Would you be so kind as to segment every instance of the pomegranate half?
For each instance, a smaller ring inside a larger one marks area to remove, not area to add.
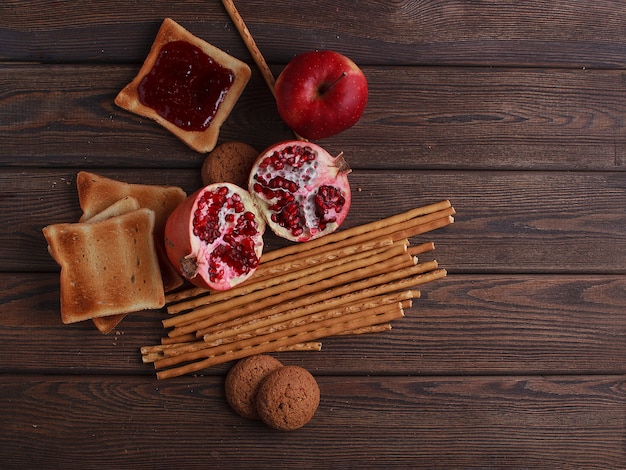
[[[247,191],[231,183],[215,183],[202,188],[185,199],[170,215],[165,226],[165,245],[168,257],[181,275],[197,286],[217,290],[226,290],[244,281],[252,275],[258,266],[263,248],[263,236],[266,226],[265,222]]]
[[[254,164],[249,179],[249,192],[256,200],[267,223],[274,233],[289,240],[301,242],[317,238],[336,230],[347,216],[351,202],[351,191],[347,176],[351,171],[342,154],[334,158],[318,144],[296,140],[278,143],[262,152]]]

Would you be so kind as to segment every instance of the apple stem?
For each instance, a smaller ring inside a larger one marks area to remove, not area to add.
[[[331,82],[323,85],[319,88],[319,92],[321,96],[322,95],[329,91],[332,87],[342,79],[347,76],[347,74],[344,70],[340,76]]]

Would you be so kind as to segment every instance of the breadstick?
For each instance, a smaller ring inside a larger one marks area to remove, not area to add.
[[[318,239],[296,245],[290,246],[281,250],[295,251],[289,254],[289,259],[292,260],[336,249],[354,244],[363,243],[370,240],[388,236],[395,235],[394,241],[401,238],[409,238],[401,236],[402,231],[414,231],[420,233],[424,233],[433,229],[432,221],[440,219],[445,219],[445,223],[438,225],[443,226],[452,223],[454,218],[450,217],[455,213],[454,208],[450,207],[445,209],[408,220],[389,225],[372,224],[374,228],[369,231],[364,231],[362,226],[354,227],[356,233],[349,237],[343,237],[346,231],[334,232]],[[338,236],[343,235],[337,241],[331,242],[329,239],[326,244],[317,245],[318,240],[325,239],[334,235]],[[279,250],[268,252],[268,256],[275,256],[274,253]],[[288,257],[283,255],[284,260]]]
[[[192,342],[197,340],[195,334],[189,334],[187,335],[179,336],[175,338],[167,337],[165,337],[161,338],[161,343],[162,345],[166,345],[175,343]]]
[[[297,344],[283,346],[278,348],[274,351],[280,352],[285,351],[321,351],[322,347],[322,343],[318,342],[310,341],[312,342],[295,343]]]
[[[231,18],[242,38],[252,57],[260,71],[270,91],[274,94],[274,90],[275,80],[272,73],[267,64],[262,54],[258,48],[243,19],[237,9],[232,0],[222,0],[223,5]]]
[[[311,313],[326,308],[336,307],[395,292],[410,288],[437,278],[445,276],[445,270],[434,271],[437,267],[437,261],[432,261],[407,268],[382,274],[358,281],[323,290],[285,302],[278,304],[266,309],[258,309],[247,315],[231,312],[231,315],[217,318],[212,322],[207,322],[205,327],[197,329],[197,333],[209,333],[222,328],[235,326],[245,321],[249,321],[281,313],[286,311],[299,309]],[[419,291],[411,290],[413,298],[419,298]],[[427,277],[423,274],[432,271]]]
[[[167,336],[176,336],[200,330],[217,323],[291,300],[298,297],[358,280],[368,278],[379,273],[414,264],[413,257],[402,255],[387,260],[335,275],[329,269],[319,281],[302,283],[300,279],[274,287],[262,292],[256,292],[248,296],[233,298],[219,304],[214,304],[199,308],[182,316],[188,315],[193,316],[194,322],[186,322],[169,332]],[[179,317],[163,320],[164,326],[167,320],[173,320]]]
[[[286,272],[303,269],[311,266],[338,259],[344,259],[349,256],[365,252],[381,252],[395,243],[400,244],[409,245],[408,239],[394,241],[389,237],[384,237],[379,239],[369,240],[363,243],[354,244],[320,253],[321,254],[310,254],[310,256],[293,259],[289,258],[280,258],[270,262],[261,264],[250,279],[246,280],[245,283]]]
[[[303,243],[292,245],[263,254],[261,260],[264,262],[296,253],[301,253],[318,247],[322,247],[357,236],[378,232],[380,229],[384,229],[406,221],[414,219],[415,224],[421,224],[420,216],[424,216],[429,214],[446,211],[445,215],[453,215],[454,211],[449,200],[445,200],[440,202],[416,208],[409,211],[376,221],[357,226],[344,230],[336,231],[323,237]],[[368,239],[379,238],[379,234]],[[391,230],[391,233],[397,230]]]
[[[322,342],[303,342],[285,346],[276,349],[277,352],[284,351],[321,351],[322,346]],[[142,354],[142,363],[153,363],[163,358],[167,357],[167,350],[159,351],[147,352],[144,354]],[[368,331],[364,331],[365,334]]]
[[[163,353],[166,351],[172,351],[186,347],[191,346],[190,351],[193,347],[193,345],[201,345],[202,341],[195,340],[190,342],[184,342],[173,344],[165,344],[149,346],[145,346],[140,348],[141,354],[145,356],[146,355],[154,353]]]
[[[277,332],[265,336],[206,350],[200,351],[201,354],[185,357],[167,358],[154,363],[156,370],[189,361],[201,360],[177,367],[157,372],[158,380],[174,377],[201,370],[208,367],[256,354],[260,354],[276,350],[277,348],[298,343],[313,341],[325,337],[335,335],[342,331],[351,330],[387,322],[400,318],[404,315],[399,302],[397,305],[385,306],[373,311],[364,311],[344,317],[338,317],[321,322],[313,330],[311,325],[304,325],[285,332]]]
[[[170,293],[165,296],[165,304],[167,305],[183,300],[203,295],[210,295],[211,291],[208,289],[200,287],[192,287],[186,289]]]
[[[338,336],[359,335],[364,334],[377,333],[387,331],[391,331],[392,327],[391,323],[390,322],[377,325],[363,327],[352,330],[348,330],[340,332],[333,336]]]
[[[395,242],[388,236],[363,243],[348,246],[319,254],[293,260],[281,258],[268,263],[262,263],[252,276],[237,287],[245,287],[264,279],[286,273],[290,273],[329,261],[343,259],[348,256],[369,251],[374,252],[378,250],[382,251],[395,243],[408,245],[408,240],[399,240]],[[218,292],[199,287],[195,287],[167,295],[165,300],[168,307],[168,313],[174,314],[199,305],[204,305],[200,302],[210,303],[209,294],[214,295]],[[192,304],[190,299],[197,299],[197,304]],[[233,292],[233,288],[227,292]],[[230,294],[233,296],[238,294]],[[190,302],[185,304],[182,302]]]
[[[243,285],[235,287],[226,291],[217,292],[205,297],[188,300],[168,307],[168,313],[177,313],[195,308],[200,306],[212,304],[231,299],[235,297],[247,295],[257,291],[262,291],[266,292],[269,288],[319,273],[327,274],[334,268],[341,267],[341,273],[349,263],[356,262],[360,260],[370,260],[373,256],[385,254],[380,258],[385,259],[399,255],[407,251],[407,246],[403,244],[397,244],[390,246],[386,246],[352,254],[344,257],[335,257],[323,263],[317,264],[306,268],[285,273],[279,276],[269,277],[260,280],[251,284],[247,283]]]
[[[426,223],[414,226],[408,226],[389,234],[394,239],[409,238],[418,235],[446,226],[454,222],[454,219],[450,214],[442,217],[431,220]]]
[[[410,255],[415,256],[435,249],[434,243],[432,242],[428,242],[419,245],[413,246],[409,246],[407,250]]]
[[[179,325],[187,325],[198,319],[216,312],[255,302],[287,291],[305,289],[327,279],[351,279],[356,276],[367,277],[370,273],[383,267],[389,269],[398,263],[403,264],[412,263],[413,259],[410,255],[403,253],[397,257],[395,251],[389,250],[371,257],[343,264],[327,270],[270,287],[261,291],[255,291],[246,296],[233,297],[217,304],[211,304],[205,307],[199,308],[194,311],[163,320],[163,324],[166,328]],[[390,264],[390,259],[395,261]]]
[[[409,290],[402,292],[370,298],[366,300],[344,304],[333,305],[329,302],[319,303],[298,309],[294,309],[272,315],[244,321],[228,328],[223,328],[207,333],[198,330],[197,336],[203,335],[204,341],[208,344],[214,343],[218,344],[224,343],[245,334],[249,336],[262,334],[270,330],[261,330],[265,328],[284,328],[294,324],[300,319],[307,319],[311,321],[318,321],[315,319],[339,315],[343,315],[380,306],[412,299],[415,294]]]

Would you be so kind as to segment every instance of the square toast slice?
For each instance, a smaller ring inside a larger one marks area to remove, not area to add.
[[[187,196],[180,187],[126,183],[85,171],[81,171],[77,173],[76,182],[80,206],[83,212],[80,221],[87,221],[128,195],[138,202],[140,207],[153,210],[155,214],[155,225],[154,229],[155,245],[163,279],[164,289],[168,292],[181,286],[185,282],[168,260],[164,245],[164,230],[167,219],[171,213]]]
[[[67,324],[112,315],[123,314],[148,309],[157,309],[163,307],[165,302],[163,285],[155,249],[153,233],[155,217],[153,210],[141,208],[128,213],[92,223],[65,223],[50,225],[42,230],[48,243],[50,254],[60,266],[61,316],[63,323]]]
[[[113,217],[125,214],[131,212],[140,208],[138,201],[134,198],[127,196],[113,204],[84,222],[88,223],[92,223],[101,221]],[[124,313],[102,317],[93,318],[92,320],[97,329],[104,334],[110,333],[128,314]]]
[[[152,119],[175,135],[189,147],[197,152],[204,153],[211,151],[216,145],[221,127],[246,87],[251,75],[251,69],[247,64],[194,35],[170,18],[165,18],[154,40],[150,51],[136,77],[118,93],[114,102],[120,107],[135,114]],[[166,45],[180,41],[184,42],[199,49],[208,59],[200,54],[189,55],[190,59],[181,64],[181,53],[160,54]],[[156,105],[149,106],[147,100],[140,98],[146,95],[147,80],[143,80],[149,75],[155,79],[151,82],[167,89],[160,92],[161,96]],[[222,88],[221,79],[216,76],[217,72],[203,71],[203,68],[215,67],[220,66],[220,73],[228,73],[230,82],[227,88]],[[198,128],[187,123],[200,108],[206,113],[200,120],[204,123]],[[166,114],[175,112],[178,107],[185,118],[178,122],[177,117]],[[175,83],[162,85],[163,80],[171,80],[174,76]],[[212,105],[208,102],[214,95],[218,98]],[[160,75],[155,72],[162,67],[165,73]],[[171,61],[171,68],[166,62]]]

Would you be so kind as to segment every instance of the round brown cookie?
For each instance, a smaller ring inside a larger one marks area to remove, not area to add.
[[[311,420],[319,405],[320,399],[320,389],[314,377],[304,368],[297,366],[285,366],[272,372],[263,380],[258,389],[256,397],[256,408],[260,417],[268,426],[280,430],[295,430],[305,425]]]
[[[267,375],[278,368],[282,368],[283,364],[278,360],[268,355],[254,355],[239,361],[230,369],[227,375],[225,383],[225,392],[227,400],[234,411],[243,417],[251,419],[260,419],[256,410],[255,399],[258,386]]]
[[[217,147],[209,153],[203,164],[201,171],[201,176],[204,186],[212,183],[231,182],[245,189],[248,187],[248,179],[254,162],[259,155],[258,151],[248,144],[240,142],[225,142]]]

